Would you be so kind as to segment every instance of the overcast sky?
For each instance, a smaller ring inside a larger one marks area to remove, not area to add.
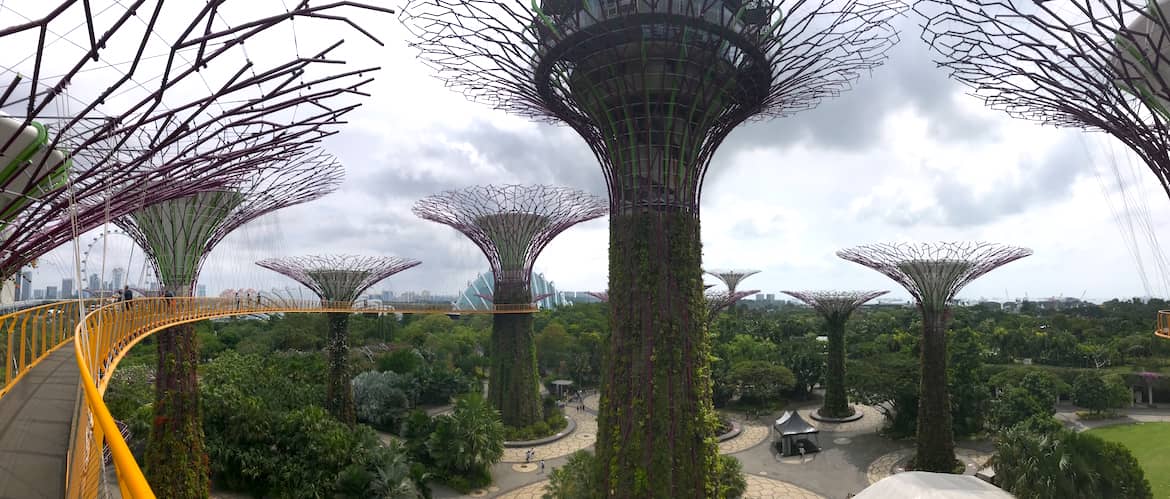
[[[1165,233],[1169,201],[1151,173],[1104,135],[1040,127],[986,109],[934,65],[911,20],[902,21],[902,39],[884,66],[858,81],[854,89],[814,110],[779,120],[741,125],[718,150],[703,190],[702,211],[705,267],[761,269],[743,285],[773,294],[785,289],[889,289],[896,298],[907,295],[891,281],[870,269],[837,258],[833,252],[846,246],[885,241],[984,240],[1031,247],[1035,256],[1010,264],[973,283],[960,296],[966,298],[1084,296],[1089,299],[1166,294],[1165,273],[1158,271],[1153,255],[1162,252],[1139,231],[1135,235],[1142,263],[1134,256],[1132,224],[1153,220],[1153,231]],[[340,191],[318,201],[288,209],[230,238],[214,253],[200,281],[212,288],[285,286],[292,283],[248,262],[268,256],[325,253],[389,254],[421,259],[423,264],[373,288],[454,293],[487,266],[486,261],[467,238],[449,228],[413,217],[409,208],[419,198],[438,191],[485,183],[544,183],[571,186],[605,196],[602,174],[585,143],[568,128],[534,124],[465,100],[442,85],[406,45],[406,32],[390,17],[374,30],[388,45],[382,49],[366,43],[350,62],[383,66],[371,98],[326,145],[346,166],[348,176]],[[536,266],[562,290],[601,290],[607,287],[607,219],[600,219],[568,229],[543,252]],[[44,279],[73,258],[62,250],[45,259]],[[1118,163],[1123,181],[1116,179],[1113,163]]]

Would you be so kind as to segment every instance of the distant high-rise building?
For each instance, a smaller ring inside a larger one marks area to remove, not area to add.
[[[206,285],[200,283],[197,287],[197,296],[200,297],[206,297],[207,295],[207,290]]]
[[[98,291],[101,287],[101,281],[99,277],[95,272],[89,276],[88,283],[88,289],[92,291]]]
[[[73,297],[73,279],[67,278],[62,279],[61,288],[60,294],[62,299],[68,299]]]
[[[125,271],[122,267],[117,267],[112,270],[113,289],[122,289],[124,284]]]
[[[44,299],[45,295],[45,290],[41,289],[35,289],[32,293],[32,298],[35,300],[40,300]]]
[[[21,273],[20,286],[20,300],[29,300],[33,298],[32,281],[32,271],[25,271]]]
[[[58,288],[55,286],[47,286],[45,290],[45,299],[58,299]]]

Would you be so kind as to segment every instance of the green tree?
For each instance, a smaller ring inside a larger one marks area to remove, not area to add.
[[[1100,414],[1107,410],[1123,407],[1129,400],[1129,390],[1119,379],[1107,379],[1095,373],[1082,373],[1075,378],[1073,386],[1073,401],[1076,405],[1088,409],[1095,414]]]
[[[948,382],[952,408],[953,430],[957,435],[968,435],[982,431],[984,424],[983,416],[987,411],[987,403],[991,396],[982,373],[982,348],[978,333],[968,327],[953,330],[948,341],[949,358],[948,367]]]
[[[815,385],[823,380],[826,364],[825,345],[812,337],[795,337],[783,341],[779,356],[781,362],[794,376],[794,382],[792,388],[796,396],[802,398],[807,398]]]
[[[1079,433],[1063,429],[1044,434],[1037,434],[1014,428],[1004,433],[996,442],[996,453],[992,460],[996,470],[997,483],[1020,499],[1090,499],[1107,498],[1152,499],[1152,492],[1138,463],[1124,446],[1103,440],[1087,433]]]
[[[574,351],[576,342],[559,322],[554,321],[542,329],[535,339],[538,363],[539,367],[546,372],[555,372],[563,375],[562,366],[567,368]]]
[[[439,470],[448,478],[459,477],[472,481],[472,485],[486,480],[490,482],[489,468],[500,460],[503,454],[504,431],[499,413],[490,406],[481,394],[472,393],[461,397],[456,401],[452,414],[434,417],[434,430],[427,442],[429,454]]]
[[[596,480],[596,459],[592,452],[585,450],[579,450],[570,455],[565,465],[552,471],[543,498],[548,499],[599,499],[602,495]]]
[[[730,379],[735,385],[743,401],[750,403],[764,403],[776,401],[781,397],[783,392],[792,388],[796,381],[795,377],[791,371],[784,367],[762,361],[744,361],[731,366]]]
[[[712,481],[715,485],[717,490],[716,497],[727,499],[739,499],[745,494],[747,487],[747,483],[742,470],[742,466],[739,460],[734,457],[726,455],[720,455],[719,460],[720,460],[718,472]]]
[[[991,405],[988,417],[988,423],[993,429],[1000,430],[1008,429],[1033,417],[1039,415],[1051,416],[1055,411],[1051,404],[1037,400],[1033,394],[1024,388],[1016,386],[1009,388],[996,399]]]

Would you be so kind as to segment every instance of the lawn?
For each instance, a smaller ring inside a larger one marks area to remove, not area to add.
[[[1170,497],[1170,423],[1139,423],[1134,424],[1111,426],[1090,430],[1089,433],[1107,440],[1118,442],[1128,447],[1141,466],[1152,488],[1154,497],[1161,498]]]

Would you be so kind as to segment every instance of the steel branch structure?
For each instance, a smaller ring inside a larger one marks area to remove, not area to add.
[[[1055,126],[1100,130],[1113,135],[1141,157],[1170,195],[1170,46],[1166,28],[1170,23],[1170,6],[1166,2],[1122,0],[1065,0],[1058,2],[1038,2],[1018,0],[925,0],[915,3],[915,9],[925,20],[923,38],[941,57],[939,63],[950,71],[953,78],[973,88],[989,107],[1005,111],[1012,116]]]
[[[337,304],[351,304],[368,288],[390,276],[421,264],[418,260],[396,257],[378,257],[347,255],[323,255],[317,256],[275,258],[256,262],[259,266],[275,271],[295,280],[309,288],[325,302]],[[353,397],[349,364],[348,325],[349,313],[329,313],[330,327],[327,346],[329,371],[326,392],[325,408],[339,420],[350,425],[356,424],[356,410]]]
[[[734,305],[746,297],[759,293],[761,290],[749,290],[747,291],[723,292],[714,292],[706,294],[706,300],[708,307],[708,318],[707,322],[708,326],[713,323],[718,314]]]
[[[421,264],[418,260],[391,256],[379,257],[351,255],[315,255],[311,256],[272,258],[255,262],[260,266],[282,274],[309,288],[325,302],[352,303],[365,291],[375,284],[393,275]]]
[[[706,273],[716,278],[725,284],[729,293],[735,293],[738,284],[748,277],[759,273],[759,270],[708,270]]]
[[[101,222],[154,202],[191,194],[268,161],[292,158],[335,130],[363,94],[362,89],[370,80],[364,75],[379,68],[346,68],[336,56],[340,42],[301,55],[294,39],[275,46],[292,53],[283,61],[253,61],[244,48],[246,43],[272,44],[269,31],[300,18],[301,28],[340,21],[375,40],[367,31],[342,16],[343,11],[393,11],[348,1],[316,6],[303,1],[291,8],[273,3],[276,14],[259,4],[250,10],[262,14],[230,24],[224,19],[229,9],[222,0],[200,4],[144,0],[107,6],[68,0],[56,4],[6,3],[0,10],[29,21],[0,29],[0,191],[0,274],[11,274],[23,264]],[[77,219],[75,228],[65,214],[71,210]]]
[[[230,182],[215,190],[207,190],[184,197],[149,205],[115,221],[145,252],[156,270],[159,281],[165,289],[182,296],[190,296],[203,262],[212,249],[228,234],[250,221],[279,209],[314,200],[337,189],[343,177],[343,167],[331,156],[317,149],[296,157],[260,166],[247,176]]]
[[[600,198],[580,190],[555,186],[484,185],[432,195],[417,202],[413,208],[414,214],[424,219],[447,225],[461,232],[475,243],[487,257],[496,281],[495,295],[500,296],[499,283],[520,283],[525,289],[530,281],[532,268],[540,253],[554,237],[573,225],[606,215],[606,206]],[[509,304],[501,298],[496,302]]]
[[[608,302],[609,298],[608,291],[588,291],[585,293],[597,299],[601,302]]]
[[[190,296],[202,265],[210,251],[228,234],[251,220],[281,208],[313,200],[336,189],[342,177],[342,167],[330,156],[317,151],[257,168],[251,175],[237,180],[217,190],[209,190],[139,208],[114,222],[142,247],[164,289],[176,295]],[[208,493],[208,471],[199,409],[197,375],[199,354],[192,324],[185,324],[158,333],[158,376],[152,429],[144,457],[151,484],[160,497],[205,497]]]
[[[921,381],[918,414],[917,451],[914,463],[915,469],[951,473],[955,466],[951,408],[947,386],[947,369],[946,324],[949,313],[949,305],[956,293],[973,280],[1001,266],[1033,254],[1029,249],[978,242],[940,242],[936,243],[905,244],[893,243],[867,245],[838,251],[837,256],[878,271],[902,285],[917,301],[923,317],[923,335],[921,345]]]
[[[903,6],[895,0],[819,0],[783,2],[766,0],[409,0],[401,15],[424,59],[434,66],[441,80],[473,100],[540,121],[568,124],[585,140],[601,166],[608,187],[611,217],[610,277],[612,332],[602,384],[597,458],[605,466],[598,476],[604,494],[637,497],[700,497],[707,494],[717,466],[715,446],[709,442],[710,384],[703,328],[698,214],[702,182],[717,148],[734,128],[746,120],[785,116],[804,110],[849,88],[861,74],[879,65],[897,37],[888,22]]]
[[[474,242],[489,260],[494,280],[491,299],[496,305],[534,302],[530,286],[532,268],[539,254],[555,236],[573,225],[605,215],[608,209],[602,199],[579,190],[553,186],[487,185],[436,194],[418,201],[412,211],[419,217],[447,225],[461,232]],[[525,427],[542,420],[532,315],[528,314],[494,315],[492,334],[492,361],[488,397],[494,407],[500,411],[504,423],[514,427]]]
[[[887,293],[887,291],[782,291],[804,302],[812,307],[825,319],[828,343],[827,369],[825,386],[826,392],[823,406],[814,414],[814,418],[821,418],[829,420],[845,420],[854,419],[855,411],[848,404],[845,386],[845,325],[852,313],[863,304],[877,297]]]

